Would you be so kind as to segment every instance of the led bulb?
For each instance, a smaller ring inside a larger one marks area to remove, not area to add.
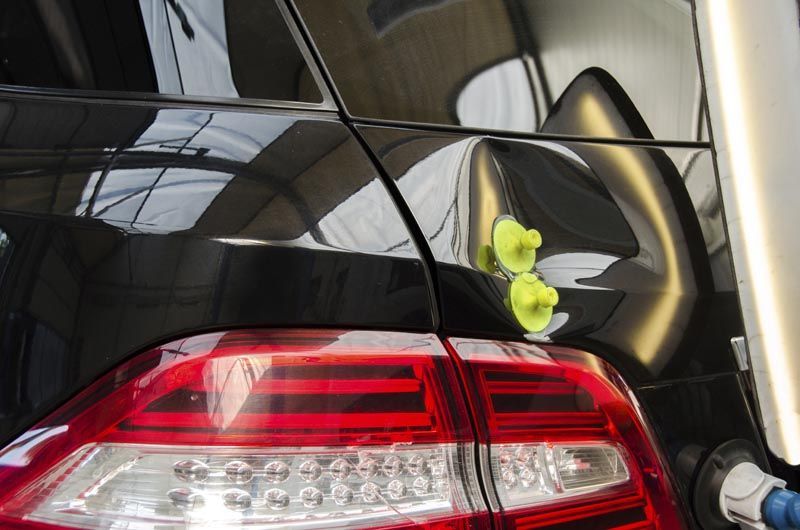
[[[322,473],[322,468],[319,463],[313,460],[307,460],[302,463],[299,468],[298,472],[300,476],[304,481],[309,482],[313,482],[317,480],[321,477]]]
[[[406,469],[409,474],[413,476],[418,476],[424,474],[427,470],[428,467],[427,462],[422,455],[413,455],[408,461],[406,465]]]
[[[361,488],[362,493],[364,502],[369,503],[374,503],[378,502],[381,498],[380,487],[376,484],[372,482],[366,482]]]
[[[272,488],[267,491],[265,495],[266,505],[273,510],[282,510],[288,507],[290,500],[290,498],[286,491],[278,488]]]
[[[405,484],[400,480],[392,480],[387,486],[387,490],[391,498],[396,500],[405,497],[407,493],[407,488]]]
[[[252,505],[252,498],[250,494],[240,489],[233,488],[222,493],[222,499],[225,506],[230,509],[238,511],[248,510]]]
[[[236,484],[243,484],[252,480],[253,474],[252,466],[242,461],[232,461],[225,465],[225,474],[230,481]]]
[[[318,489],[314,487],[306,487],[300,491],[300,497],[303,504],[306,507],[312,508],[320,506],[324,500],[324,496],[322,492]]]
[[[376,460],[368,457],[360,461],[357,466],[357,472],[361,477],[366,479],[374,477],[377,473],[379,468],[378,464]]]
[[[177,508],[193,510],[200,508],[204,505],[204,497],[199,493],[187,488],[176,488],[168,491],[167,496]]]
[[[534,449],[530,447],[526,446],[522,446],[515,452],[514,459],[514,463],[518,469],[523,469],[529,466],[533,462],[534,458]]]
[[[389,455],[384,461],[382,468],[383,473],[388,477],[396,477],[402,473],[403,469],[403,464],[402,460],[398,457],[394,455]]]
[[[414,490],[416,495],[421,496],[428,495],[433,492],[433,483],[430,479],[423,477],[419,477],[414,480],[413,485]]]
[[[510,490],[515,488],[517,484],[517,477],[513,469],[507,468],[502,473],[502,480],[504,485],[507,490]]]
[[[354,499],[354,493],[352,489],[342,484],[339,484],[332,489],[332,493],[333,497],[335,503],[340,506],[344,506],[348,505],[352,503]]]
[[[279,461],[272,461],[266,465],[264,470],[266,481],[273,483],[281,483],[288,479],[291,471],[289,467],[285,462]]]
[[[209,470],[207,465],[197,460],[187,459],[175,463],[173,469],[176,476],[180,479],[187,482],[204,482],[208,477]]]
[[[514,461],[514,453],[507,449],[501,449],[499,452],[498,461],[500,466],[504,469],[508,468],[512,466]]]
[[[329,469],[332,477],[337,480],[343,480],[347,479],[350,475],[352,471],[352,465],[345,459],[340,458],[333,461],[330,465]]]

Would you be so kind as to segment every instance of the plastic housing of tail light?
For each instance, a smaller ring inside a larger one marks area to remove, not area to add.
[[[175,341],[140,355],[109,373],[0,453],[0,526],[26,528],[124,528],[129,529],[212,528],[421,528],[476,529],[490,527],[475,473],[475,440],[454,363],[434,335],[356,331],[271,330],[213,333]]]
[[[655,528],[665,530],[683,528],[673,489],[633,396],[615,370],[599,358],[586,353],[554,346],[467,339],[449,339],[447,346],[458,362],[467,386],[480,441],[486,448],[483,461],[484,482],[492,482],[488,493],[498,528]]]

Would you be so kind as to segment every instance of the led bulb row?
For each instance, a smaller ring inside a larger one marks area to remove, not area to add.
[[[518,487],[525,489],[535,488],[543,492],[548,492],[549,485],[546,480],[546,475],[537,452],[537,447],[523,445],[515,448],[503,448],[499,453],[498,459],[499,463],[501,480],[505,489],[510,490]]]
[[[423,477],[416,477],[409,488],[404,481],[397,479],[390,481],[384,488],[373,482],[367,482],[355,489],[342,483],[334,484],[327,495],[319,488],[312,486],[305,487],[299,491],[297,500],[306,508],[313,509],[322,506],[327,497],[337,506],[348,506],[358,501],[368,504],[378,503],[386,499],[395,501],[415,497],[429,496],[435,492],[446,497],[448,484],[444,479],[436,481]],[[293,499],[287,491],[279,488],[270,488],[264,494],[262,499],[253,499],[252,493],[239,488],[229,488],[221,493],[222,502],[226,508],[237,511],[244,511],[256,507],[263,506],[275,511],[288,509]],[[202,490],[182,487],[170,490],[167,495],[176,507],[187,509],[198,509],[206,504],[206,498]]]
[[[229,482],[235,484],[247,484],[255,478],[262,478],[266,483],[277,484],[287,482],[294,471],[302,481],[310,483],[320,480],[326,472],[332,480],[345,481],[352,476],[364,479],[369,479],[380,475],[389,478],[395,478],[403,476],[418,477],[430,473],[434,476],[442,476],[444,472],[444,463],[439,456],[424,454],[413,454],[405,458],[392,453],[384,458],[376,458],[367,454],[360,457],[356,461],[341,457],[335,458],[326,464],[314,459],[304,459],[293,470],[292,463],[282,460],[270,460],[264,466],[239,460],[234,460],[222,463],[216,462],[216,474],[212,464],[195,459],[186,459],[178,461],[173,465],[173,471],[176,477],[183,481],[200,483],[207,482],[210,477],[224,475]]]
[[[579,492],[621,484],[631,480],[625,462],[627,455],[620,445],[609,443],[563,444],[535,443],[493,445],[491,449],[492,470],[501,504],[507,507],[543,502]]]

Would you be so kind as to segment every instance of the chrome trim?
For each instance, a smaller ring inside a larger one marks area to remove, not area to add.
[[[740,371],[745,371],[749,370],[749,363],[746,339],[742,336],[738,336],[731,338],[731,344],[737,365]]]
[[[5,95],[16,96],[32,96],[60,98],[67,98],[79,100],[98,100],[128,102],[172,103],[186,105],[197,105],[220,106],[237,108],[273,108],[295,110],[307,110],[325,112],[335,112],[336,108],[324,102],[319,104],[302,102],[292,102],[276,100],[177,95],[140,92],[73,89],[50,88],[0,84],[0,97]]]

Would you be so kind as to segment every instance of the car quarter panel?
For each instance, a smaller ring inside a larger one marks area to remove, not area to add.
[[[98,102],[38,101],[7,97],[0,104],[0,441],[8,440],[72,394],[133,353],[165,339],[206,329],[257,326],[332,326],[432,330],[434,315],[424,266],[408,230],[366,154],[345,126],[323,114],[270,111],[235,111],[106,104]]]

